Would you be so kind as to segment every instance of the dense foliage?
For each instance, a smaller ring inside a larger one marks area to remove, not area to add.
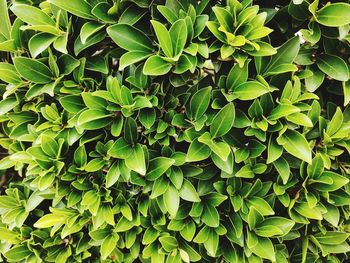
[[[329,3],[317,0],[222,1],[196,0],[10,0],[0,0],[0,262],[150,262],[154,263],[209,262],[303,262],[350,262],[350,210],[350,84],[349,80],[350,28],[350,5],[348,0]]]

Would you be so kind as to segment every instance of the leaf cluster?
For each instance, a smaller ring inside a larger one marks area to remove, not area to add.
[[[214,1],[204,0],[46,0],[0,0],[0,262],[142,262],[146,263],[217,262],[248,263],[271,262],[349,262],[350,210],[350,92],[349,69],[350,39],[350,1],[275,0],[265,1],[239,0]]]

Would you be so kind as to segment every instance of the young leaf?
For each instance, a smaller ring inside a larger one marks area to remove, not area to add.
[[[187,29],[186,24],[184,19],[179,19],[172,25],[169,31],[170,36],[172,43],[173,53],[173,57],[175,57],[179,55],[183,50],[185,46],[187,38]]]
[[[165,26],[161,23],[157,21],[153,20],[151,20],[151,23],[155,32],[160,46],[164,53],[167,57],[172,57],[173,55],[173,49],[172,40],[170,35],[168,31]]]
[[[67,218],[67,216],[65,215],[51,214],[47,214],[40,218],[34,225],[37,228],[47,228],[55,225],[64,223]]]

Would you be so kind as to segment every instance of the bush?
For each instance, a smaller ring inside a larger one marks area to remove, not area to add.
[[[349,41],[350,6],[348,0],[332,3],[316,0],[271,1],[233,0],[221,1],[197,0],[47,0],[0,0],[0,116],[0,174],[1,178],[0,215],[0,261],[9,262],[238,262],[349,262],[350,205],[350,122]]]

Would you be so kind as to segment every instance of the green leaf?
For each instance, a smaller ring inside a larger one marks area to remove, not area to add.
[[[130,118],[127,118],[124,124],[124,138],[126,142],[133,145],[137,142],[138,138],[137,125],[136,121],[132,117],[128,117]]]
[[[178,18],[177,16],[171,8],[167,7],[168,6],[157,5],[157,8],[160,13],[172,24],[176,22]]]
[[[210,205],[204,205],[204,207],[201,218],[204,224],[205,224],[210,227],[218,227],[220,222],[220,219],[219,214],[217,210],[214,206]]]
[[[123,70],[126,67],[136,63],[144,60],[152,55],[151,53],[143,51],[129,51],[122,55],[119,62],[119,70]]]
[[[220,24],[227,32],[231,32],[233,28],[234,25],[233,18],[229,11],[224,8],[218,6],[214,6],[212,10],[214,11],[214,13]]]
[[[51,137],[46,135],[42,135],[41,140],[41,147],[44,152],[49,156],[53,158],[56,158],[59,153],[59,146],[57,142]]]
[[[318,220],[322,220],[322,214],[318,208],[314,207],[315,208],[310,208],[307,203],[303,202],[298,204],[294,207],[295,211],[299,213],[301,215],[307,218]]]
[[[150,57],[146,60],[146,61],[143,68],[143,74],[147,75],[156,76],[164,75],[168,73],[171,69],[172,68],[172,64],[166,61],[159,56],[158,55],[154,55]]]
[[[19,262],[26,259],[26,258],[32,254],[32,253],[28,248],[26,245],[20,245],[13,247],[6,252],[5,251],[4,255],[7,259],[12,261]]]
[[[49,25],[55,27],[56,25],[53,19],[40,9],[33,6],[22,4],[16,4],[11,7],[11,11],[20,19],[26,23],[30,24],[31,25]]]
[[[320,70],[316,67],[313,67],[308,69],[312,70],[313,75],[309,77],[305,78],[305,85],[306,87],[309,92],[313,92],[317,90],[321,85],[323,83],[325,74]]]
[[[326,5],[322,8],[317,11],[315,15],[317,22],[323,25],[330,27],[337,27],[349,24],[350,22],[350,5],[347,3],[331,3],[333,4],[328,4]]]
[[[70,13],[82,18],[89,19],[95,19],[95,17],[91,14],[92,8],[92,7],[87,1],[83,0],[72,0],[68,1],[64,0],[48,0],[48,2]]]
[[[226,43],[226,37],[224,33],[218,30],[218,29],[220,26],[220,24],[214,21],[208,21],[206,24],[206,25],[213,35],[220,41],[224,43]]]
[[[169,236],[163,236],[159,238],[159,240],[162,245],[162,246],[165,250],[165,251],[169,252],[173,251],[177,246],[178,248],[178,243],[176,239],[176,238]]]
[[[149,109],[146,108],[141,110],[139,116],[139,120],[143,126],[147,129],[150,129],[155,122],[156,118],[156,113],[154,109],[153,108]]]
[[[256,57],[263,56],[271,56],[276,54],[277,52],[277,50],[269,44],[265,42],[258,41],[254,41],[260,46],[259,50],[247,51],[247,53],[251,55]]]
[[[311,164],[312,160],[311,150],[309,145],[307,141],[304,136],[302,136],[299,132],[292,130],[287,129],[277,140],[278,144],[283,146],[283,147],[287,152],[296,157],[310,164]]]
[[[167,29],[163,24],[157,21],[153,20],[151,20],[151,23],[155,32],[160,46],[164,53],[167,57],[173,57],[173,49],[172,40],[168,30]]]
[[[54,47],[58,50],[61,50],[58,48],[59,46],[60,45],[55,45],[56,41],[63,40],[65,40],[64,37],[66,34],[61,31],[56,27],[49,25],[29,25],[25,26],[21,26],[21,30],[32,30],[49,33],[50,34],[55,35],[58,37],[54,43]],[[62,53],[67,53],[66,51]],[[60,49],[62,50],[64,49]]]
[[[287,184],[288,181],[290,176],[290,168],[288,162],[282,157],[279,158],[273,162],[273,163],[275,167],[282,179],[283,183],[283,184]]]
[[[29,40],[29,44],[28,44],[30,52],[33,58],[37,57],[40,54],[48,48],[54,41],[57,37],[54,35],[47,33],[43,32],[35,35]]]
[[[343,123],[343,118],[344,120],[343,114],[340,108],[338,106],[336,110],[336,111],[331,120],[327,126],[326,133],[330,136],[332,136],[338,132],[338,131],[341,127]]]
[[[274,162],[276,160],[282,155],[283,151],[283,147],[279,145],[273,137],[272,135],[269,140],[268,147],[268,153],[267,164]]]
[[[340,218],[340,214],[338,209],[337,207],[330,204],[327,204],[326,207],[327,211],[326,213],[322,215],[324,219],[332,225],[332,226],[337,227],[339,223]]]
[[[198,139],[196,139],[190,144],[186,157],[186,162],[195,162],[207,159],[210,156],[211,150],[208,146],[204,144],[199,142]]]
[[[209,256],[214,257],[216,257],[216,255],[218,248],[219,242],[219,238],[218,234],[213,230],[215,229],[210,229],[208,239],[204,242],[204,246]]]
[[[105,165],[105,161],[102,159],[95,158],[97,159],[93,159],[87,163],[87,164],[84,168],[85,171],[90,172],[95,172],[102,169]]]
[[[74,43],[74,54],[77,56],[84,50],[91,46],[92,46],[100,42],[104,39],[105,39],[106,35],[105,31],[99,31],[86,40],[85,44],[82,43],[80,37],[77,37]]]
[[[318,242],[325,245],[338,245],[342,243],[348,239],[350,234],[349,233],[333,231],[327,231],[324,233],[318,233],[314,235]]]
[[[82,44],[85,44],[87,39],[94,34],[99,31],[103,28],[104,28],[104,25],[99,23],[93,22],[86,22],[81,28],[80,33],[80,37]]]
[[[189,118],[192,119],[198,120],[207,110],[210,102],[212,88],[210,85],[209,87],[203,88],[197,91],[192,97],[190,101],[190,105],[188,113]]]
[[[46,228],[51,227],[57,224],[62,224],[66,221],[67,217],[67,215],[61,214],[49,214],[42,216],[34,225],[34,227],[39,228]]]
[[[120,176],[119,162],[114,162],[110,168],[109,169],[106,176],[106,187],[108,188],[114,185],[118,180]]]
[[[109,155],[116,158],[125,159],[129,157],[132,153],[133,149],[132,148],[123,138],[119,138],[111,147],[108,152]]]
[[[153,47],[152,42],[142,31],[130,25],[126,24],[118,24],[107,27],[107,33],[118,46],[129,51],[142,51],[150,53],[153,51]]]
[[[253,253],[262,258],[270,260],[273,262],[277,261],[276,260],[276,257],[274,247],[270,239],[265,237],[258,237],[258,240],[256,245],[250,249]]]
[[[248,77],[248,69],[249,61],[251,60],[246,60],[243,67],[239,67],[241,66],[237,63],[232,67],[228,75],[226,82],[226,86],[229,90],[233,90],[241,84],[247,81]]]
[[[277,53],[271,57],[270,61],[266,68],[263,72],[268,73],[271,69],[275,68],[280,65],[285,64],[289,64],[293,62],[297,55],[299,51],[300,47],[300,41],[299,36],[297,36],[290,39],[277,49]]]
[[[187,38],[187,29],[186,24],[184,19],[179,19],[172,25],[169,31],[170,36],[172,43],[173,53],[173,57],[175,57],[182,53],[183,50],[185,46]]]
[[[271,207],[265,200],[260,197],[254,196],[253,196],[248,199],[247,198],[247,203],[251,206],[252,206],[262,215],[274,215],[275,213],[273,209]]]
[[[287,117],[287,116],[297,112],[300,112],[300,109],[297,107],[291,104],[279,104],[278,106],[274,108],[267,118],[269,120],[277,120],[283,117]]]
[[[132,6],[129,6],[129,7],[125,9],[123,13],[121,14],[119,18],[118,23],[123,24],[128,24],[132,25],[139,21],[146,13],[144,10],[136,8]]]
[[[79,167],[83,167],[87,162],[87,155],[84,144],[82,145],[77,148],[74,154],[74,161],[77,165]]]
[[[293,113],[287,116],[286,118],[289,122],[294,123],[301,126],[308,127],[313,127],[313,124],[311,120],[307,115],[302,113],[296,112],[297,113]]]
[[[146,178],[151,181],[155,180],[167,171],[175,162],[174,160],[169,158],[163,157],[156,157],[149,162],[148,170],[147,171]]]
[[[126,166],[130,169],[142,175],[145,175],[146,173],[146,168],[145,157],[144,152],[140,144],[137,144],[133,149],[131,155],[126,158],[125,161]]]
[[[196,190],[192,184],[191,182],[186,179],[184,179],[183,183],[179,192],[180,197],[184,200],[191,202],[200,202],[201,200]]]
[[[37,83],[48,83],[52,81],[53,75],[49,68],[46,65],[39,61],[34,59],[23,57],[17,57],[15,58],[14,59],[14,64],[19,74],[24,78],[30,81]]]
[[[103,110],[95,109],[89,109],[82,112],[79,116],[78,121],[78,125],[84,128],[85,129],[94,130],[102,128],[108,125],[112,120],[110,115],[104,111]]]
[[[270,237],[282,235],[283,233],[278,227],[271,225],[267,225],[265,226],[260,226],[255,229],[255,233],[259,236],[264,237]]]
[[[19,84],[21,81],[21,79],[14,65],[4,62],[0,62],[0,79],[5,82],[8,83],[15,84]]]
[[[227,133],[232,127],[234,122],[235,116],[235,109],[233,103],[229,103],[223,107],[214,117],[211,124],[210,129],[210,133],[212,137],[212,138],[216,138],[221,137]]]
[[[316,64],[320,70],[329,76],[337,80],[342,81],[347,81],[349,78],[349,69],[347,65],[344,60],[337,56],[328,54],[322,54],[317,57],[317,59]]]
[[[101,258],[104,260],[109,256],[116,247],[119,239],[119,235],[115,233],[111,233],[113,234],[108,235],[103,241],[100,248],[101,254]]]
[[[0,230],[0,236],[1,240],[7,241],[8,242],[12,244],[15,244],[20,243],[20,234],[14,231],[8,229],[4,227],[1,227]]]
[[[324,192],[331,192],[337,190],[348,183],[349,181],[347,178],[340,175],[336,173],[329,171],[324,171],[321,176],[316,179],[315,180],[316,183],[312,183],[311,186],[319,191]],[[310,180],[310,184],[312,181],[314,180]]]
[[[156,198],[164,194],[167,190],[169,186],[169,181],[163,176],[160,177],[154,181],[152,188],[152,192],[150,196],[151,200],[152,199]]]
[[[214,164],[221,170],[225,172],[230,175],[233,173],[234,161],[234,157],[232,151],[229,151],[229,156],[228,154],[227,160],[224,160],[223,155],[219,156],[214,152],[211,153],[211,157]]]
[[[66,95],[68,96],[61,97],[59,100],[64,109],[71,113],[77,113],[86,107],[85,106],[83,99],[78,95]]]
[[[264,227],[271,226],[277,227],[280,231],[280,233],[278,234],[273,234],[276,235],[283,236],[290,232],[293,227],[295,224],[296,223],[292,220],[285,218],[275,216],[277,217],[271,217],[267,218],[257,226],[256,230],[264,228]]]
[[[179,194],[177,189],[172,185],[170,184],[163,196],[164,200],[164,203],[167,210],[171,217],[171,218],[175,218],[176,215],[179,208],[180,200]]]
[[[257,81],[249,81],[241,84],[235,88],[234,87],[233,93],[235,97],[241,100],[252,100],[270,92],[269,88]]]
[[[315,157],[312,159],[312,163],[307,166],[307,174],[309,178],[317,178],[323,173],[324,169],[324,163],[322,157],[318,152]]]
[[[181,236],[187,241],[191,242],[195,234],[196,230],[196,226],[194,222],[192,221],[188,222],[190,223],[185,224],[184,228],[180,231]]]
[[[1,17],[3,22],[1,23],[0,24],[0,34],[2,34],[5,38],[9,40],[10,38],[11,24],[8,12],[7,1],[5,0],[0,0],[0,17]]]

